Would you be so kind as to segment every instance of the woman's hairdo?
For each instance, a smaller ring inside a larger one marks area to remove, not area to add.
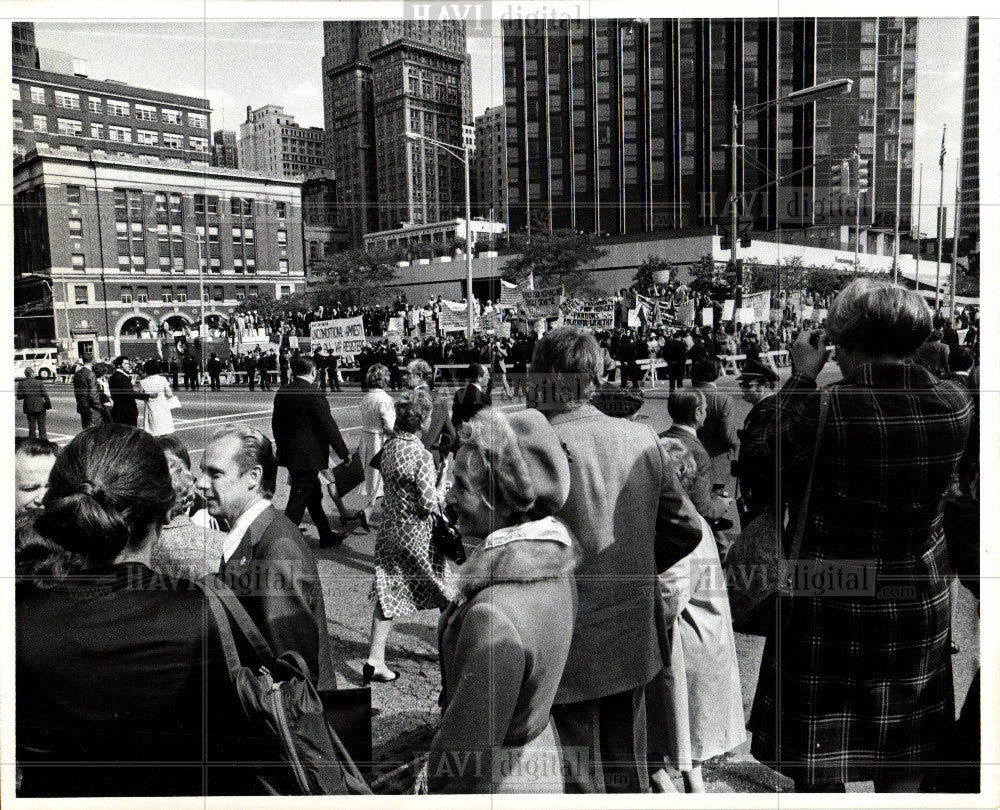
[[[563,404],[587,401],[600,380],[604,369],[603,352],[592,334],[576,327],[558,327],[546,333],[536,345],[530,370],[534,383],[544,390],[555,389]]]
[[[147,375],[154,375],[159,373],[161,369],[161,365],[159,361],[155,359],[149,359],[143,365],[143,373]]]
[[[390,372],[387,366],[380,364],[374,364],[368,371],[366,375],[366,383],[368,388],[377,388],[384,389],[388,386],[390,379]]]
[[[146,432],[125,425],[107,424],[80,432],[60,453],[50,475],[48,490],[43,501],[44,509],[34,525],[38,533],[61,547],[80,555],[93,565],[111,562],[126,548],[138,546],[145,537],[151,525],[163,522],[175,499],[167,461],[156,441]]]
[[[419,430],[432,410],[433,403],[429,394],[422,390],[413,390],[402,395],[395,405],[395,429],[399,431],[413,433]]]
[[[175,493],[175,501],[168,515],[171,520],[179,515],[187,513],[195,499],[195,477],[191,470],[190,455],[182,443],[172,435],[166,435],[155,438],[157,443],[166,455],[170,472],[172,485]]]
[[[493,506],[504,505],[519,519],[531,512],[536,500],[536,491],[515,433],[504,413],[491,408],[480,411],[460,428],[461,448],[470,450],[480,457],[486,472],[482,494]]]
[[[425,383],[429,383],[433,375],[433,370],[429,363],[422,359],[417,358],[409,362],[405,367],[408,374],[419,376]]]
[[[932,319],[929,307],[919,294],[891,282],[860,277],[852,281],[840,292],[829,309],[826,327],[829,343],[848,350],[861,351],[874,356],[888,355],[898,358],[904,358],[916,352],[931,333]]]
[[[668,456],[674,464],[676,473],[683,488],[688,491],[696,480],[698,469],[693,455],[684,443],[678,439],[667,437],[660,440]]]

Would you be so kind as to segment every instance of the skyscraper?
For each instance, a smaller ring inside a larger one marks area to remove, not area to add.
[[[225,130],[215,130],[212,137],[212,158],[211,162],[213,166],[229,168],[239,168],[237,137],[235,131]]]
[[[12,63],[14,67],[20,67],[36,69],[40,68],[39,54],[35,39],[34,25],[30,22],[11,22],[12,36]]]
[[[724,214],[731,187],[730,137],[733,100],[741,110],[736,185],[747,203],[743,214],[760,230],[844,224],[811,202],[826,197],[832,161],[847,158],[858,144],[862,160],[872,162],[872,190],[862,225],[887,227],[883,212],[894,213],[897,135],[903,159],[901,210],[908,213],[911,183],[916,20],[906,20],[906,47],[900,18],[847,19],[771,18],[766,19],[504,20],[503,35],[509,205],[511,231],[542,225],[616,234],[712,225]],[[853,78],[852,94],[801,106],[768,102],[833,78]]]
[[[471,80],[464,22],[384,21],[325,21],[323,70],[325,119],[329,164],[336,174],[338,210],[353,242],[359,243],[365,233],[399,227],[401,223],[425,223],[448,219],[464,211],[463,167],[446,153],[425,143],[408,141],[406,132],[417,132],[462,149],[462,124],[471,124]]]
[[[970,238],[969,250],[976,249],[980,231],[979,212],[980,197],[979,170],[979,17],[970,17],[968,23],[965,67],[961,172],[961,184],[962,204],[960,228],[960,239]]]
[[[478,210],[478,215],[502,222],[507,223],[507,181],[506,164],[505,109],[502,104],[490,108],[475,119],[475,145],[474,172]]]
[[[240,125],[240,139],[238,143],[239,163],[243,169],[268,174],[279,177],[297,177],[324,169],[326,164],[325,134],[323,129],[316,127],[304,127],[296,124],[293,116],[286,114],[281,106],[266,105],[255,110],[247,106],[247,120]]]

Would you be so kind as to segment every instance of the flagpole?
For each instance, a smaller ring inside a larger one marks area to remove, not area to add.
[[[958,247],[960,232],[960,210],[961,200],[960,196],[961,170],[961,162],[959,158],[956,162],[956,188],[955,192],[953,252],[951,268],[951,279],[950,284],[951,288],[950,323],[954,329],[955,324],[957,272]]]
[[[940,182],[939,203],[937,215],[937,257],[936,276],[935,299],[935,318],[938,315],[940,303],[940,278],[941,270],[944,216],[943,207],[943,191],[944,159],[946,152],[945,145],[946,123],[943,128],[942,144],[939,162],[940,168]]]
[[[923,167],[921,162],[919,166],[918,195],[917,230],[916,238],[917,244],[915,270],[916,291],[920,294],[920,290],[919,286],[920,282],[920,261],[922,249],[921,236],[920,228],[921,224],[922,198],[922,171]]]

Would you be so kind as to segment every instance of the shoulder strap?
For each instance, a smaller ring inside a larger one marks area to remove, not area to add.
[[[225,651],[228,642],[232,647],[236,667],[241,667],[233,638],[231,618],[241,634],[250,644],[263,662],[270,664],[275,657],[269,645],[234,593],[219,579],[197,582],[205,594],[217,623]],[[227,664],[231,663],[227,650]],[[234,670],[230,667],[231,675]]]
[[[829,389],[822,389],[821,394],[819,416],[816,431],[816,437],[809,475],[803,496],[801,505],[796,522],[796,527],[793,541],[788,558],[789,562],[795,561],[799,555],[806,525],[808,509],[819,451],[829,410],[831,393]]]
[[[230,624],[225,609],[214,588],[207,586],[203,581],[195,581],[195,585],[202,591],[212,615],[214,624],[220,639],[228,671],[231,678],[235,679],[237,673],[242,666],[235,643]]]

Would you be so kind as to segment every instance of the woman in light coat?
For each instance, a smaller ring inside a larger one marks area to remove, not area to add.
[[[395,424],[395,404],[385,389],[390,379],[390,371],[385,365],[376,364],[369,369],[366,378],[367,392],[359,405],[362,419],[360,440],[358,449],[365,472],[366,491],[368,499],[364,509],[366,516],[370,516],[378,501],[384,495],[383,479],[380,471],[370,465],[371,460],[381,449],[387,438],[392,434]]]
[[[741,685],[728,594],[715,536],[704,517],[700,517],[703,538],[695,550],[659,576],[667,636],[661,646],[670,661],[646,690],[651,781],[658,792],[671,792],[665,767],[681,771],[687,793],[704,793],[701,762],[733,750],[746,740]],[[689,494],[700,473],[695,458],[682,440],[668,437],[660,440],[674,464],[685,492]]]
[[[426,773],[430,793],[558,793],[564,790],[562,755],[550,712],[569,652],[576,612],[575,555],[568,529],[553,516],[568,497],[570,477],[566,455],[556,435],[541,413],[531,409],[506,418],[501,412],[486,408],[462,427],[462,443],[455,461],[455,482],[446,501],[458,516],[456,527],[471,542],[484,538],[460,570],[459,594],[442,614],[438,629],[444,712],[439,730],[432,741]]]
[[[145,405],[143,428],[153,436],[171,434],[175,431],[171,410],[168,402],[174,395],[166,379],[160,374],[161,368],[161,362],[153,358],[143,365],[144,378],[139,382],[140,389],[150,396]]]

